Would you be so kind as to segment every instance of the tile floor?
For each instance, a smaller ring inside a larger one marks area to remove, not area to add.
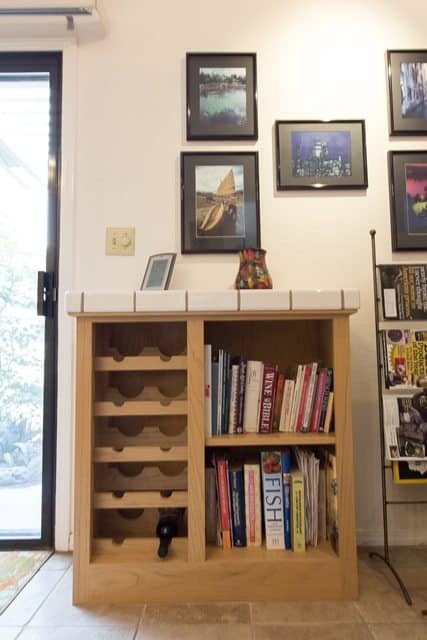
[[[223,604],[72,607],[71,602],[71,590],[72,574],[70,554],[54,554],[0,617],[0,640],[234,640],[409,640],[427,640],[427,616],[423,617],[421,610],[427,608],[427,547],[392,549],[392,561],[404,580],[413,600],[413,607],[407,605],[392,575],[381,560],[369,558],[367,548],[359,549],[360,598],[354,602],[256,603],[229,603]]]

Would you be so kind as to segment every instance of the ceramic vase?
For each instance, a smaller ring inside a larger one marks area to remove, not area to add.
[[[266,254],[266,250],[255,248],[247,248],[239,252],[240,263],[238,272],[235,281],[235,289],[272,289],[272,280],[267,267],[265,258]]]

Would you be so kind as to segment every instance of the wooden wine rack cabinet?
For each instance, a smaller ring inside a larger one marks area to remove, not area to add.
[[[116,603],[357,598],[358,593],[354,509],[349,340],[349,321],[352,310],[340,311],[302,311],[174,313],[77,314],[76,433],[75,460],[74,583],[74,603]],[[326,541],[300,555],[289,551],[267,551],[265,547],[224,550],[205,543],[205,448],[243,447],[257,453],[264,447],[308,445],[335,449],[337,462],[340,547],[337,555]],[[204,416],[204,343],[230,350],[235,355],[245,353],[249,358],[277,362],[282,369],[292,363],[317,360],[334,369],[335,432],[327,434],[274,433],[205,437]],[[164,506],[185,507],[186,516],[165,560],[158,559],[155,531],[159,508]]]

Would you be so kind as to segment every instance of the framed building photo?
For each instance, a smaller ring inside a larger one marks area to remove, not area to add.
[[[181,158],[181,253],[226,253],[237,252],[245,248],[260,248],[259,194],[258,175],[258,152],[213,152],[209,153],[183,152]]]
[[[390,135],[427,135],[427,50],[388,50],[387,55],[388,78],[389,88],[389,107]]]
[[[388,154],[391,222],[392,245],[393,251],[406,250],[427,250],[427,151],[390,151]]]
[[[363,120],[336,120],[332,121],[275,121],[277,186],[277,190],[318,189],[366,189],[368,185],[366,156],[365,127]]]
[[[176,257],[176,253],[164,253],[160,254],[156,254],[149,257],[144,277],[141,286],[141,290],[149,289],[150,290],[164,290],[168,289]]]
[[[256,64],[256,53],[187,53],[186,65],[187,77],[187,140],[242,140],[247,139],[256,140],[258,136],[257,123]]]

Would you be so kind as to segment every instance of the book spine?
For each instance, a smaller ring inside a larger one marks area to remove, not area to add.
[[[284,374],[278,372],[277,379],[276,390],[274,403],[273,414],[272,431],[277,432],[279,431],[281,416],[281,412],[283,399],[285,379]]]
[[[218,384],[219,368],[219,364],[217,360],[212,362],[212,388],[211,386],[212,398],[211,404],[212,414],[211,421],[212,435],[219,435],[217,429],[217,423],[218,401]]]
[[[292,401],[292,407],[289,420],[289,431],[295,431],[297,416],[298,409],[301,392],[302,384],[303,365],[299,364],[297,369],[297,373],[295,381],[294,391]]]
[[[245,510],[244,499],[244,490],[243,467],[232,469],[229,470],[229,483],[231,510],[232,540],[232,545],[238,547],[242,547],[246,546]]]
[[[290,476],[291,468],[291,453],[289,449],[282,450],[282,464],[283,486],[284,519],[284,541],[285,549],[292,549],[291,536],[291,474]]]
[[[247,546],[260,546],[262,541],[261,520],[261,507],[260,484],[260,468],[258,464],[244,464],[244,471],[245,493],[245,518]]]
[[[216,491],[216,486],[215,469],[212,467],[207,467],[205,471],[205,519],[206,541],[209,543],[216,543],[217,535],[217,530],[218,522],[217,524]]]
[[[326,412],[324,426],[324,433],[329,433],[330,431],[332,419],[333,411],[334,392],[330,391],[328,399],[327,409]]]
[[[279,431],[283,432],[290,431],[290,424],[295,384],[295,380],[291,379],[285,379],[284,387],[284,391],[282,403],[280,420]]]
[[[222,407],[223,397],[222,399],[223,389],[223,370],[224,350],[219,348],[218,355],[218,387],[217,406],[216,435],[221,435],[221,427]]]
[[[230,353],[224,350],[223,365],[222,398],[221,421],[221,434],[226,434],[228,431],[229,409],[230,401]]]
[[[208,437],[212,435],[212,345],[206,343],[204,346],[204,404],[205,410],[204,414],[205,428],[205,433]]]
[[[266,544],[266,549],[284,549],[284,518],[281,455],[281,451],[261,451],[261,458],[264,513]]]
[[[246,385],[247,363],[247,359],[245,356],[241,356],[239,360],[239,370],[238,393],[238,405],[237,416],[236,433],[243,433],[244,417],[244,411],[245,391]]]
[[[336,466],[336,456],[330,452],[327,459],[326,474],[326,493],[327,507],[326,511],[327,523],[327,536],[334,550],[338,552],[339,537],[338,522],[338,490]]]
[[[321,368],[318,375],[317,384],[316,388],[310,427],[310,431],[314,432],[318,431],[324,394],[327,375],[327,368]]]
[[[273,410],[275,390],[275,383],[277,375],[277,365],[267,363],[269,364],[264,364],[263,373],[263,377],[261,391],[258,431],[261,433],[268,433],[272,431]]]
[[[331,368],[327,368],[327,374],[324,393],[322,401],[322,405],[318,431],[320,432],[324,432],[324,426],[328,402],[329,394],[332,389],[332,379],[333,373]]]
[[[304,488],[304,478],[302,472],[298,471],[291,472],[291,506],[292,528],[292,548],[294,552],[305,552],[305,511]]]
[[[220,523],[220,527],[222,536],[222,540],[224,549],[231,549],[230,514],[230,504],[228,482],[228,462],[224,459],[216,459],[217,472],[219,509]]]
[[[309,431],[314,399],[315,392],[317,380],[317,372],[318,366],[317,362],[313,362],[311,366],[311,373],[309,381],[304,410],[303,418],[301,426],[301,432],[307,432]]]
[[[258,424],[259,404],[262,380],[263,368],[263,363],[259,361],[248,361],[245,395],[244,416],[244,432],[257,432]]]
[[[237,418],[238,404],[238,388],[239,368],[239,364],[233,364],[231,368],[230,400],[229,416],[228,423],[228,433],[232,434],[236,433]]]
[[[302,427],[304,413],[306,400],[308,391],[309,382],[311,375],[312,366],[307,364],[303,368],[303,373],[301,378],[302,382],[302,386],[299,401],[296,420],[295,429],[297,431],[301,431]]]

